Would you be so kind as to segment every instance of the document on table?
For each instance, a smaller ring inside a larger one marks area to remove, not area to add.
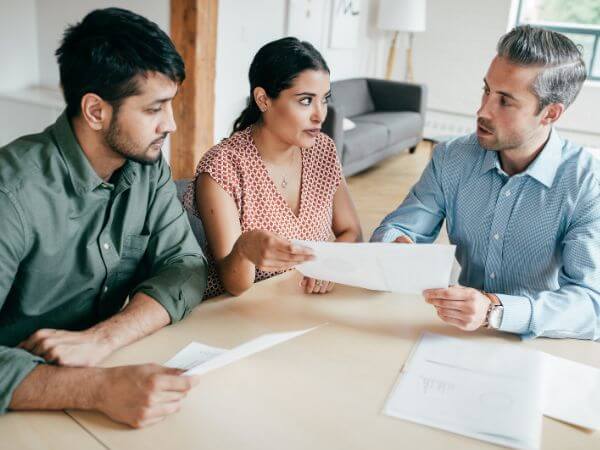
[[[165,363],[165,366],[169,367],[185,369],[184,375],[190,376],[203,374],[212,370],[219,368],[256,353],[307,333],[321,326],[297,331],[265,334],[242,344],[230,350],[213,347],[197,342],[193,342],[189,344],[175,355],[175,356]]]
[[[375,290],[414,294],[419,294],[425,289],[446,287],[457,282],[451,279],[455,249],[454,245],[420,244],[369,243],[345,243],[302,241],[297,240],[293,243],[311,248],[315,255],[315,259],[296,266],[297,270],[307,277]]]
[[[421,338],[404,368],[384,407],[384,414],[513,448],[522,449],[538,449],[540,445],[543,401],[541,353],[507,345],[495,345],[478,343],[426,333]]]
[[[595,430],[600,429],[600,369],[544,353],[545,387],[544,415],[585,428]]]

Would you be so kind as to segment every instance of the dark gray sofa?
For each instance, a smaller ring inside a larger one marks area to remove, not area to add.
[[[387,157],[415,147],[422,140],[427,91],[425,85],[369,78],[357,78],[331,82],[332,98],[329,107],[327,117],[321,129],[334,140],[346,176],[360,172]],[[343,123],[344,116],[356,123],[356,128],[344,132]]]

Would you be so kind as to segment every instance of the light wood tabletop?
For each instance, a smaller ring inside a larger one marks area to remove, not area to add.
[[[0,450],[102,450],[107,448],[63,411],[56,412],[10,412],[0,417]]]
[[[472,449],[498,448],[491,444],[385,416],[381,411],[403,364],[421,333],[426,331],[485,342],[505,342],[531,347],[600,368],[600,348],[597,343],[586,341],[541,339],[522,342],[515,336],[485,330],[474,333],[467,333],[442,323],[432,308],[419,297],[369,291],[341,286],[328,295],[304,295],[299,288],[300,274],[291,272],[260,283],[238,298],[221,298],[203,303],[181,322],[169,327],[118,352],[106,362],[107,366],[148,362],[163,363],[193,339],[214,346],[230,348],[267,332],[296,330],[328,323],[314,331],[202,376],[201,382],[188,396],[181,411],[158,424],[141,430],[133,430],[112,422],[99,413],[71,412],[73,418],[110,449],[139,450],[172,448],[183,449],[365,449],[369,448]],[[600,448],[600,434],[588,432],[548,418],[543,419],[542,449],[585,449]]]

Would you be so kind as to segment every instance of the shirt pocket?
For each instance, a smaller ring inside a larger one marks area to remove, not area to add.
[[[149,237],[148,235],[127,235],[123,242],[119,264],[117,268],[117,272],[118,278],[122,280],[131,278],[135,274],[139,267],[147,248]]]

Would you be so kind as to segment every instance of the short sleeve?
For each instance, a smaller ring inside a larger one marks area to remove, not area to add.
[[[194,179],[187,188],[183,198],[185,207],[199,217],[199,214],[196,207],[196,190],[197,180],[201,173],[206,173],[233,198],[239,211],[241,204],[241,168],[239,162],[228,148],[221,145],[217,145],[209,150],[202,158],[197,167]]]

